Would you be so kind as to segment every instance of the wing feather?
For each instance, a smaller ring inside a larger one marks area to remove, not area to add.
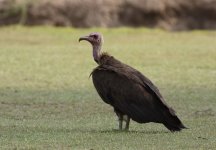
[[[165,106],[165,108],[169,109],[170,113],[173,115],[175,115],[175,111],[170,107],[168,106],[163,97],[160,93],[158,88],[146,77],[141,73],[135,69],[127,65],[121,63],[115,66],[111,65],[104,65],[100,67],[101,70],[105,70],[114,72],[120,76],[124,76],[125,77],[129,79],[127,80],[131,80],[135,83],[137,83],[141,85],[152,94],[153,94],[158,98],[157,101],[163,105]]]
[[[130,78],[124,73],[120,72],[119,70],[114,67],[107,66],[103,66],[103,68],[98,68],[94,70],[92,74],[93,80],[94,85],[101,98],[107,103],[111,105],[115,108],[117,108],[122,112],[130,116],[134,120],[141,123],[146,122],[160,122],[162,118],[160,109],[162,107],[157,105],[165,105],[162,103],[158,103],[158,98],[156,94],[154,95],[148,85],[144,84],[143,83],[139,76],[130,72]]]

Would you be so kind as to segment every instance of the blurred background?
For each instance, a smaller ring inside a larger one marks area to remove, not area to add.
[[[124,26],[139,27],[141,26],[155,28],[160,28],[173,31],[180,30],[205,29],[216,29],[216,0],[34,0],[0,0],[0,25],[22,24],[25,25],[48,25],[59,26],[88,27],[117,27]]]

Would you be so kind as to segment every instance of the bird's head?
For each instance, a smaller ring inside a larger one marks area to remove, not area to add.
[[[97,33],[92,33],[86,36],[81,37],[79,38],[79,42],[83,40],[85,40],[91,43],[94,48],[94,46],[98,47],[96,46],[101,46],[103,42],[103,38],[101,34]]]
[[[101,34],[97,33],[92,33],[86,36],[84,36],[79,38],[79,42],[83,40],[88,41],[90,43],[91,43],[93,50],[93,56],[94,60],[98,63],[100,59],[101,53],[101,49],[103,41],[103,36]]]

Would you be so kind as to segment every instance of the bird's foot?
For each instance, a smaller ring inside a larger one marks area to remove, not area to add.
[[[126,129],[112,129],[112,131],[117,132],[128,132],[130,130],[128,129],[124,128]]]
[[[122,131],[128,132],[129,130],[129,128],[124,128],[124,130]]]
[[[121,132],[125,130],[116,129],[112,129],[112,131],[117,132]]]

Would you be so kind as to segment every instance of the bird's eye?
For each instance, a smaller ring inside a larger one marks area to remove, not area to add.
[[[93,38],[96,39],[99,37],[97,35],[93,35]]]

